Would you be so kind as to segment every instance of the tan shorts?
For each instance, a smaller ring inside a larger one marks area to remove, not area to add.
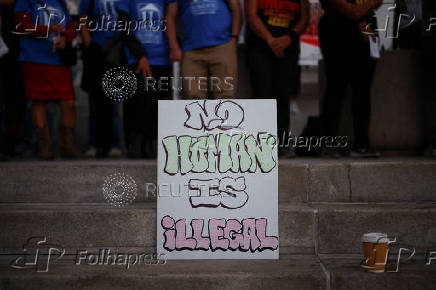
[[[237,47],[230,41],[227,43],[213,47],[198,49],[185,52],[182,60],[183,94],[186,99],[206,99],[208,95],[208,85],[212,91],[215,99],[228,98],[235,98],[237,87],[238,78],[237,71]]]

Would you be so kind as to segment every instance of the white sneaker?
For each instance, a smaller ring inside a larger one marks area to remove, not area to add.
[[[91,147],[85,152],[85,156],[89,158],[95,158],[96,156],[97,151],[95,147]]]
[[[290,103],[290,108],[291,112],[296,114],[300,113],[300,109],[297,102],[293,100]]]
[[[121,149],[117,148],[113,148],[109,151],[108,156],[111,158],[121,158],[123,155],[123,153]]]

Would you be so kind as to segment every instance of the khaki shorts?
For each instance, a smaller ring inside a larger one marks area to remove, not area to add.
[[[185,52],[182,63],[183,91],[184,97],[188,99],[206,99],[208,95],[208,86],[213,93],[214,99],[230,98],[234,98],[237,90],[238,75],[237,74],[237,47],[231,41],[217,46],[193,50]]]

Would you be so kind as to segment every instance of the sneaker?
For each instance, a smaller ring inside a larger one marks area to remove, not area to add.
[[[297,156],[295,152],[295,148],[293,147],[292,146],[289,150],[288,158],[296,158]]]
[[[123,155],[123,153],[121,149],[117,148],[113,147],[115,148],[113,148],[109,151],[108,156],[111,158],[121,158]]]
[[[356,158],[376,158],[380,157],[380,153],[374,150],[368,146],[355,146],[352,150],[350,154],[351,157]]]
[[[298,114],[300,113],[300,109],[297,102],[295,100],[291,100],[290,105],[290,111],[293,113]]]
[[[95,158],[97,154],[97,151],[95,147],[90,147],[85,153],[85,157],[90,158]]]

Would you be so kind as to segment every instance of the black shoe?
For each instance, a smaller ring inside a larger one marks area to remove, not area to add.
[[[143,148],[143,153],[146,159],[156,159],[157,157],[157,140],[152,140],[147,139],[144,143]]]
[[[354,158],[376,158],[380,157],[380,153],[374,150],[367,145],[363,146],[355,146],[351,151],[350,156]]]
[[[142,150],[143,139],[142,135],[138,134],[132,134],[129,139],[129,143],[127,153],[128,158],[141,158],[143,157]]]
[[[97,148],[96,153],[96,158],[99,159],[108,158],[108,150],[106,150],[102,148]]]
[[[278,157],[281,158],[286,158],[290,157],[290,152],[288,147],[279,147],[278,150]]]
[[[340,151],[336,148],[323,148],[321,152],[321,157],[327,158],[331,158],[336,159],[342,157],[342,155]]]
[[[6,156],[0,153],[0,162],[4,162],[9,160]]]

